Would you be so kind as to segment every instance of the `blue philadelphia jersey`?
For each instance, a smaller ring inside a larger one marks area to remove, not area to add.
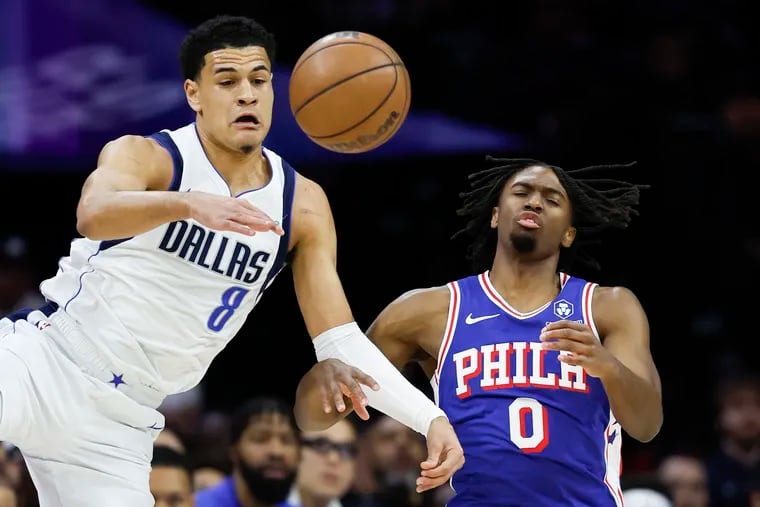
[[[547,323],[559,320],[574,320],[589,325],[598,338],[591,310],[591,300],[596,284],[560,273],[561,290],[557,297],[541,307],[526,313],[517,311],[494,289],[487,272],[447,284],[451,293],[447,325],[438,358],[438,367],[431,381],[438,405],[446,412],[463,446],[467,463],[452,478],[451,484],[456,494],[447,507],[496,506],[502,507],[623,506],[619,480],[621,468],[621,427],[612,414],[609,402],[600,380],[590,376],[581,367],[564,364],[557,358],[563,352],[542,350],[539,334]]]

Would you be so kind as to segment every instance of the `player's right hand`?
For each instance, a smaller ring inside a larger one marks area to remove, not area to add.
[[[420,493],[440,486],[449,481],[453,474],[463,466],[465,461],[463,450],[452,426],[446,417],[438,417],[431,422],[427,437],[428,458],[421,465],[421,474],[416,481],[416,491]]]
[[[370,416],[366,408],[368,400],[361,386],[365,385],[376,391],[379,390],[379,385],[373,378],[357,368],[348,365],[337,359],[331,358],[320,361],[312,367],[312,372],[321,388],[323,409],[326,414],[332,412],[334,406],[338,413],[342,413],[347,409],[344,400],[344,396],[349,399],[356,414],[363,420],[368,420]]]
[[[258,232],[272,231],[279,235],[285,234],[280,224],[246,200],[200,192],[191,192],[182,193],[189,207],[190,218],[211,229],[230,231],[252,236]]]

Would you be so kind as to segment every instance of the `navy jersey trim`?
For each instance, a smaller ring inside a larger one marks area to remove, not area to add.
[[[178,191],[182,180],[184,162],[181,153],[168,132],[157,132],[146,137],[154,140],[159,143],[162,147],[168,151],[172,158],[173,162],[173,177],[170,186],[167,190],[174,191]],[[133,238],[131,237],[112,240],[105,240],[100,242],[99,249],[101,251],[106,250]]]
[[[280,238],[277,254],[274,262],[259,292],[258,297],[262,295],[264,291],[273,281],[277,274],[285,267],[288,256],[288,249],[290,238],[292,212],[295,190],[296,170],[289,164],[282,159],[282,167],[284,179],[283,188],[282,219],[281,227],[284,229],[284,233]]]
[[[13,322],[21,320],[26,320],[29,314],[37,310],[42,312],[46,317],[50,317],[54,312],[58,310],[59,306],[55,302],[49,301],[37,309],[30,308],[26,308],[20,309],[12,313],[5,316],[4,318],[6,318]]]
[[[173,177],[170,186],[167,190],[174,191],[179,191],[182,179],[184,162],[180,151],[168,132],[161,131],[150,135],[147,137],[153,139],[169,152],[173,161]]]

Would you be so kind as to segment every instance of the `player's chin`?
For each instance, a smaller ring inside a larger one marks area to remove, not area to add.
[[[266,135],[266,131],[260,130],[255,131],[247,131],[242,133],[237,136],[236,143],[241,152],[247,154],[252,153],[257,148],[261,146]]]

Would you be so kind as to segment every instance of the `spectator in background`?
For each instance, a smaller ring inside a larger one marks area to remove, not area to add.
[[[282,400],[269,397],[259,397],[251,400],[240,407],[233,416],[231,422],[231,443],[230,453],[233,469],[232,474],[216,486],[196,492],[196,507],[291,507],[285,501],[294,483],[298,467],[300,448],[300,435],[294,419],[292,406]]]
[[[187,454],[187,450],[182,440],[174,430],[168,427],[165,427],[154,441],[154,446],[159,446],[171,448],[176,452],[185,455]]]
[[[39,280],[32,266],[28,260],[28,243],[23,237],[13,236],[0,237],[0,316],[5,315],[24,307],[36,308],[44,304],[44,299],[39,295],[38,286]]]
[[[623,500],[624,507],[674,507],[669,491],[665,484],[654,474],[637,474],[632,476],[623,476],[621,479],[621,488]]]
[[[15,491],[10,482],[10,481],[1,475],[0,476],[0,507],[20,507],[18,503]]]
[[[150,490],[155,500],[155,507],[191,507],[195,506],[192,487],[192,477],[187,456],[170,447],[158,445],[154,447],[151,465],[150,482]]]
[[[303,431],[301,440],[302,450],[295,487],[288,498],[288,502],[295,507],[342,507],[340,500],[349,490],[355,478],[357,449],[357,431],[351,419],[341,419],[328,429],[321,431]]]
[[[721,379],[717,391],[717,405],[718,409],[717,428],[719,439],[719,446],[706,462],[708,474],[709,493],[712,507],[746,507],[749,503],[749,484],[752,476],[760,465],[760,379],[754,374],[740,372]]]
[[[424,441],[421,436],[395,420],[383,414],[372,411],[372,417],[360,426],[359,449],[355,484],[350,493],[344,500],[343,505],[347,507],[433,507],[434,489],[421,494],[416,492],[415,482],[418,475],[419,463],[425,460],[426,453]]]
[[[683,454],[671,454],[662,460],[657,471],[658,478],[668,489],[673,500],[673,507],[709,507],[710,501],[707,483],[707,471],[703,462],[699,457]]]
[[[193,487],[195,492],[216,486],[223,482],[225,480],[226,476],[225,472],[221,469],[210,465],[199,465],[193,471]]]

